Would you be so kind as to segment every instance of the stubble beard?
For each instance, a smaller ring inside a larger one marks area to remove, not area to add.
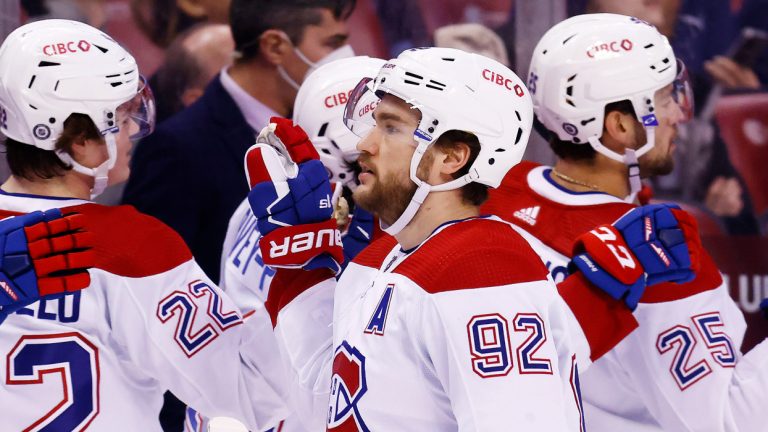
[[[650,158],[651,153],[645,155],[639,162],[641,174],[641,177],[645,178],[650,177],[668,175],[674,170],[675,162],[673,154],[668,151],[666,153]]]
[[[364,185],[358,186],[353,195],[355,204],[379,217],[386,224],[393,224],[404,212],[411,200],[417,188],[416,184],[410,181],[407,174],[399,173],[397,174],[390,174],[383,178],[376,177],[373,185],[366,191]]]
[[[665,153],[656,155],[652,154],[654,149],[639,159],[640,174],[642,178],[667,175],[671,173],[674,169],[675,163],[674,157],[670,150],[672,143],[670,142]],[[638,140],[637,147],[638,148],[646,143],[646,134],[643,132]]]
[[[361,185],[357,187],[353,194],[355,204],[377,216],[386,224],[391,225],[403,214],[410,203],[417,189],[417,185],[410,179],[409,168],[395,173],[391,173],[381,178],[377,175],[369,191],[365,191],[365,186]],[[417,169],[417,178],[424,179],[429,177],[429,171],[428,167],[432,164],[434,156],[431,152],[427,152],[423,157]]]

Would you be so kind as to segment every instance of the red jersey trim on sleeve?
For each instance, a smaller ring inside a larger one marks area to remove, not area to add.
[[[558,291],[575,316],[586,337],[590,347],[590,358],[595,361],[609,351],[633,330],[638,327],[638,323],[630,310],[620,301],[614,300],[605,293],[591,285],[589,281],[579,272],[567,278],[558,285]]]
[[[273,327],[277,325],[277,318],[280,311],[293,300],[305,291],[323,281],[334,278],[334,274],[330,269],[322,268],[309,271],[298,269],[278,268],[271,282],[267,300],[265,303],[265,307],[271,319]]]
[[[435,293],[456,290],[492,287],[543,280],[547,278],[547,271],[540,258],[525,240],[512,227],[501,221],[489,219],[474,219],[456,223],[445,228],[426,242],[393,271],[409,278],[429,293]]]
[[[128,277],[144,277],[162,273],[192,259],[192,255],[182,238],[174,231],[157,219],[139,212],[134,207],[125,205],[117,206],[104,206],[91,202],[62,208],[63,213],[80,213],[86,217],[86,229],[94,234],[94,254],[96,258],[95,267],[116,275]],[[0,210],[0,218],[4,218],[22,213]]]
[[[640,303],[657,303],[668,302],[687,298],[700,293],[716,289],[722,285],[723,281],[722,277],[716,265],[708,253],[702,249],[701,262],[701,268],[695,278],[689,282],[680,284],[668,282],[655,285],[647,288],[640,300]]]
[[[94,233],[95,241],[96,268],[121,276],[130,277],[145,277],[165,272],[192,259],[192,255],[182,238],[173,230],[155,218],[142,214],[131,206],[105,206],[90,203],[64,208],[64,212],[79,212],[87,217],[87,229]]]

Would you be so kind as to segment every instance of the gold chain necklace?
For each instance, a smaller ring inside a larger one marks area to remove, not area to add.
[[[585,187],[592,190],[598,190],[598,186],[580,181],[559,172],[554,168],[550,171],[556,176],[561,179],[569,183]]]

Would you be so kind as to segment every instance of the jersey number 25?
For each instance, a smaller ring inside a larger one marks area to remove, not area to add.
[[[659,334],[656,344],[659,353],[663,356],[674,350],[673,360],[669,371],[682,392],[712,372],[711,366],[705,358],[691,365],[692,355],[697,343],[697,338],[690,327],[679,324]],[[737,359],[732,341],[725,332],[719,330],[724,324],[719,312],[711,312],[690,317],[693,323],[714,361],[722,367],[734,367]]]

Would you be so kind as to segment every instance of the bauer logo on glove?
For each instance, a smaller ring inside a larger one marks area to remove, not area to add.
[[[252,210],[257,219],[257,226],[263,236],[259,242],[265,264],[274,267],[303,268],[308,270],[321,267],[326,267],[338,272],[343,261],[342,243],[336,220],[332,218],[335,202],[341,189],[337,187],[334,195],[326,170],[303,130],[289,120],[272,118],[272,123],[260,132],[256,144],[249,149],[245,157],[246,171],[251,189],[248,198]]]

